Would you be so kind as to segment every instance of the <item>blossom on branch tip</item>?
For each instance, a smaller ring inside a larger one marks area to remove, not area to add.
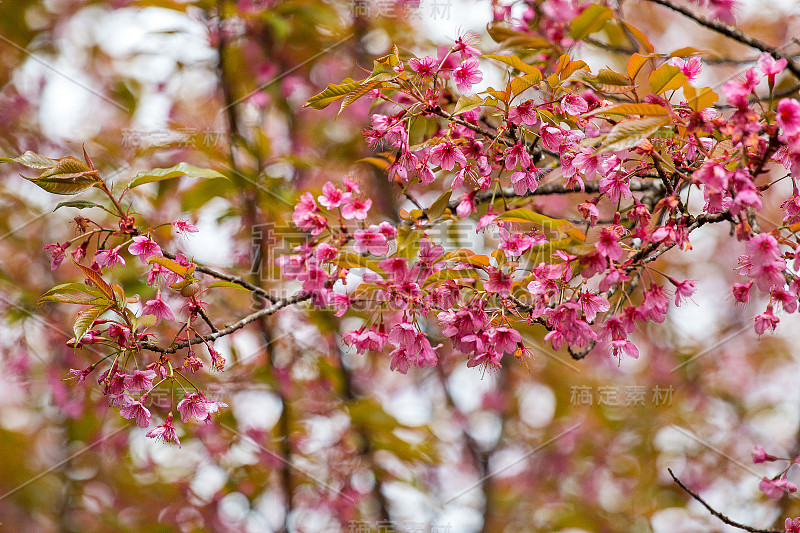
[[[65,257],[65,251],[70,247],[70,241],[65,242],[60,244],[58,243],[44,245],[43,249],[50,254],[51,260],[51,270],[56,271],[62,263]]]
[[[175,319],[173,312],[170,308],[161,298],[160,291],[158,291],[155,299],[149,300],[146,303],[142,308],[142,315],[152,315],[156,317],[155,325],[158,325],[163,318],[173,322]]]
[[[356,219],[359,220],[365,220],[373,202],[369,199],[364,199],[356,197],[351,197],[344,205],[341,211],[342,217],[348,220]]]
[[[189,233],[195,233],[199,231],[197,227],[191,223],[187,221],[182,220],[178,220],[171,223],[172,226],[180,233],[185,235]]]
[[[133,242],[129,245],[128,250],[132,255],[139,256],[143,263],[147,264],[147,261],[150,257],[163,255],[160,247],[157,243],[146,236],[137,236],[133,238]]]
[[[473,84],[479,83],[483,79],[483,75],[479,68],[479,63],[478,59],[474,57],[470,57],[463,62],[460,66],[453,71],[453,78],[459,91],[465,93],[471,90]]]
[[[764,477],[759,484],[759,488],[769,499],[777,500],[781,498],[784,494],[797,492],[797,487],[792,483],[788,481],[784,476],[777,479],[769,479]]]
[[[685,60],[679,57],[672,58],[672,64],[679,69],[687,77],[689,82],[693,83],[702,70],[702,62],[701,57],[691,57]]]
[[[134,419],[139,427],[144,428],[148,427],[151,414],[149,410],[141,403],[144,396],[137,401],[127,395],[122,398],[122,407],[119,414],[124,418],[129,419]]]
[[[146,436],[157,440],[160,439],[166,442],[175,442],[180,449],[181,445],[176,433],[175,429],[172,424],[173,416],[171,412],[167,416],[164,424],[157,426],[148,432]]]
[[[95,255],[93,261],[102,268],[119,265],[124,266],[126,265],[125,260],[118,254],[122,246],[118,246],[109,250],[99,250]]]

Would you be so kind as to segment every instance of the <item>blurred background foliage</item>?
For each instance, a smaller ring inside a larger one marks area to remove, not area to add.
[[[35,302],[51,286],[78,278],[70,264],[52,272],[42,246],[74,237],[77,209],[53,210],[58,202],[4,167],[0,171],[0,321],[0,530],[17,532],[84,531],[387,531],[629,532],[726,531],[673,484],[665,469],[670,467],[732,519],[765,526],[800,512],[795,496],[772,504],[757,490],[758,476],[778,473],[748,462],[754,444],[769,444],[774,455],[797,455],[800,395],[794,317],[784,317],[778,335],[756,339],[749,319],[764,302],[734,308],[728,293],[741,246],[727,237],[727,228],[707,228],[693,236],[691,253],[662,255],[657,269],[700,281],[694,304],[671,311],[666,323],[637,332],[641,359],[618,361],[596,352],[580,363],[545,347],[538,328],[525,333],[536,357],[527,366],[511,360],[497,374],[466,368],[462,356],[447,354],[437,368],[401,375],[388,372],[388,360],[341,352],[338,335],[359,322],[304,308],[285,309],[219,346],[229,363],[226,372],[196,378],[228,405],[215,426],[181,425],[182,449],[154,442],[103,404],[93,383],[78,387],[65,379],[70,368],[84,368],[97,358],[90,351],[67,348],[74,309]],[[237,2],[6,0],[0,3],[0,156],[32,150],[50,156],[79,155],[83,145],[108,182],[126,179],[140,171],[185,162],[222,171],[231,180],[172,180],[137,189],[135,209],[155,224],[183,217],[196,222],[202,233],[187,239],[159,233],[158,239],[204,263],[242,274],[276,292],[288,289],[276,279],[272,260],[298,194],[349,174],[360,180],[380,217],[396,220],[398,207],[410,208],[377,167],[356,161],[373,155],[359,134],[369,121],[370,102],[359,101],[335,119],[335,105],[324,111],[303,109],[306,98],[347,77],[359,79],[394,42],[405,52],[429,54],[456,37],[456,17],[481,33],[485,50],[497,48],[484,31],[493,9],[490,2],[438,2],[449,14],[433,12],[435,2],[241,1]],[[648,35],[657,50],[667,52],[689,44],[718,52],[720,59],[755,56],[650,4],[626,3],[625,15]],[[798,31],[796,5],[743,3],[740,26],[775,45],[784,45]],[[210,298],[217,321],[232,321],[255,302],[232,290]],[[572,53],[596,68],[625,65],[626,55],[587,45]],[[706,85],[720,82],[747,66],[723,61],[706,65]],[[139,267],[118,270],[127,293],[149,294]],[[602,37],[613,46],[624,46],[623,36],[610,32]],[[765,208],[764,219],[781,217]]]

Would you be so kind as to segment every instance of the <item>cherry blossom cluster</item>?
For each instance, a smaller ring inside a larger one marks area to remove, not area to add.
[[[151,422],[151,411],[147,407],[150,394],[158,387],[171,387],[174,395],[176,385],[185,397],[175,405],[183,422],[188,422],[191,418],[210,423],[212,414],[217,413],[226,403],[207,400],[203,392],[195,387],[181,370],[194,373],[205,365],[193,350],[189,349],[182,367],[175,368],[166,354],[151,362],[144,361],[142,345],[155,336],[155,327],[164,322],[183,323],[176,339],[185,331],[187,340],[191,333],[202,339],[192,323],[207,304],[198,298],[203,291],[193,276],[194,266],[181,252],[172,261],[165,257],[161,247],[150,235],[141,234],[132,215],[120,213],[119,229],[107,228],[81,215],[74,219],[79,235],[68,241],[46,245],[44,249],[50,254],[51,270],[58,270],[68,254],[86,275],[83,285],[71,284],[54,287],[43,300],[94,306],[78,314],[76,332],[83,313],[93,318],[80,338],[73,338],[67,344],[76,349],[91,345],[104,346],[110,353],[82,370],[73,369],[69,372],[79,386],[103,363],[109,363],[108,368],[99,375],[98,382],[109,405],[119,407],[122,418],[134,420],[139,427],[148,428]],[[104,278],[116,267],[125,267],[128,261],[137,257],[144,268],[145,283],[156,291],[152,298],[125,294],[119,285],[110,285]],[[162,423],[147,433],[148,437],[157,438],[180,445],[170,410]],[[199,230],[188,220],[177,220],[170,223],[176,234],[186,236]],[[209,352],[211,368],[222,371],[225,359],[214,349],[212,344],[203,340]],[[181,299],[183,303],[179,315],[187,318],[178,320],[173,308]],[[90,257],[89,267],[80,264]],[[107,315],[106,311],[113,313],[109,318],[99,318]]]

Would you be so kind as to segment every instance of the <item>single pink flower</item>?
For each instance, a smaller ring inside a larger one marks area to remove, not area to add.
[[[438,69],[438,63],[434,58],[427,56],[420,59],[415,58],[409,59],[409,65],[411,69],[417,76],[420,80],[432,80]]]
[[[379,227],[372,224],[369,228],[356,230],[354,234],[354,241],[353,248],[356,253],[367,253],[378,256],[387,254],[389,250],[389,246],[387,238],[385,234],[381,232]]]
[[[348,220],[356,219],[359,220],[365,220],[372,204],[371,199],[363,199],[356,197],[352,197],[342,208],[341,212],[343,217]]]
[[[431,150],[429,160],[432,165],[439,165],[443,170],[452,171],[456,163],[464,167],[467,163],[466,158],[460,149],[450,141],[446,141],[443,143],[438,144]]]
[[[513,278],[505,273],[501,270],[493,267],[488,267],[487,272],[489,279],[484,284],[484,290],[491,293],[496,293],[503,297],[506,297],[510,295],[510,290],[513,283]]]
[[[684,75],[686,75],[690,83],[694,82],[702,70],[702,60],[698,57],[691,57],[685,60],[678,57],[672,58],[672,63],[675,67],[679,68]]]
[[[178,220],[171,223],[172,226],[180,233],[185,235],[189,233],[195,233],[199,231],[197,227],[193,224],[187,221],[183,220]]]
[[[124,418],[129,419],[134,419],[139,427],[144,428],[148,427],[151,414],[149,410],[141,403],[142,397],[139,401],[135,400],[129,396],[123,396],[123,405],[120,411],[120,415]]]
[[[102,268],[119,265],[124,266],[126,265],[125,260],[119,255],[120,245],[110,250],[101,250],[96,253],[94,259],[95,263]]]
[[[786,493],[792,493],[797,492],[797,488],[793,483],[789,482],[786,478],[782,477],[772,480],[764,477],[759,484],[759,488],[769,499],[778,500]]]
[[[318,198],[319,203],[328,209],[332,209],[341,206],[344,202],[350,198],[351,194],[342,191],[335,186],[332,182],[328,181],[323,185],[322,194]]]
[[[156,376],[155,370],[150,369],[145,370],[136,370],[131,374],[125,376],[124,381],[126,389],[131,393],[137,393],[143,391],[148,392],[153,388],[152,381]]]
[[[157,243],[146,236],[137,236],[133,238],[133,242],[129,246],[128,251],[133,255],[139,256],[143,263],[147,263],[148,259],[153,256],[161,256],[162,252],[161,249]]]
[[[573,93],[568,93],[561,99],[561,107],[564,112],[570,115],[575,116],[579,115],[588,111],[588,103],[580,96]]]
[[[167,417],[164,424],[157,426],[147,433],[146,436],[157,440],[160,439],[166,442],[174,442],[181,448],[180,442],[175,431],[175,429],[172,424],[173,416],[171,412],[167,415]]]
[[[479,63],[478,59],[474,57],[470,57],[463,62],[460,66],[453,71],[453,78],[459,91],[463,93],[470,91],[473,84],[478,83],[483,80],[483,75],[479,68]]]
[[[797,134],[800,130],[800,102],[794,99],[784,98],[778,103],[776,120],[778,124],[782,129],[785,135],[790,136]]]
[[[61,244],[57,243],[44,245],[43,249],[51,255],[51,270],[57,270],[65,258],[65,251],[70,247],[70,242],[68,241]]]
[[[142,308],[142,315],[153,315],[156,317],[156,321],[155,325],[158,325],[162,319],[166,319],[170,321],[176,320],[170,307],[161,299],[160,290],[155,299],[147,301],[145,305]]]

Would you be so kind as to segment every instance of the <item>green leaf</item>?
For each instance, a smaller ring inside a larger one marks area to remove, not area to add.
[[[88,286],[83,283],[75,282],[70,282],[57,285],[48,290],[44,295],[48,295],[73,291],[81,292],[95,296],[100,297],[102,293],[97,288]]]
[[[148,264],[156,263],[173,272],[181,277],[185,278],[191,274],[195,269],[192,267],[186,267],[167,257],[155,256],[151,256],[147,261]]]
[[[613,11],[608,7],[597,4],[591,4],[577,17],[570,22],[570,34],[574,40],[579,41],[596,32],[601,30],[610,19],[613,18]]]
[[[521,32],[500,25],[492,24],[487,25],[487,32],[496,42],[501,43],[508,48],[541,49],[549,49],[554,46],[545,38]]]
[[[687,83],[684,87],[683,91],[690,108],[695,111],[700,111],[703,109],[713,106],[718,100],[718,94],[713,91],[710,87],[706,87],[699,89],[699,91]]]
[[[718,57],[720,57],[718,53],[714,51],[705,49],[699,49],[694,47],[688,46],[690,47],[683,47],[672,51],[669,55],[670,58],[677,57],[683,58],[688,56],[699,55]]]
[[[525,74],[536,76],[538,76],[538,80],[536,83],[542,79],[541,71],[537,67],[526,64],[518,56],[509,56],[492,54],[488,54],[481,57],[499,61],[508,65],[516,69]]]
[[[92,201],[82,200],[75,200],[71,201],[60,202],[55,208],[54,211],[55,211],[62,207],[70,207],[80,209],[90,208],[97,207],[103,208],[104,207]]]
[[[689,79],[683,74],[679,68],[668,64],[664,64],[649,75],[650,90],[654,94],[659,94],[671,90],[676,90],[685,84]]]
[[[457,115],[461,113],[466,112],[479,107],[484,104],[486,98],[476,95],[463,95],[458,100],[454,108],[451,113],[453,115]]]
[[[146,314],[141,316],[133,318],[134,329],[140,326],[142,326],[146,328],[155,326],[156,320],[156,316],[154,315]]]
[[[341,253],[332,263],[342,268],[350,269],[353,268],[366,268],[378,273],[382,272],[376,263],[372,260],[366,257],[352,253]]]
[[[58,164],[58,160],[45,157],[34,152],[30,151],[27,151],[19,156],[11,158],[0,158],[0,163],[10,162],[14,162],[22,164],[29,168],[43,170],[51,168]]]
[[[438,218],[443,215],[446,209],[447,209],[452,192],[452,190],[447,190],[434,201],[432,205],[428,209],[427,213],[429,219],[433,220]]]
[[[585,70],[579,70],[572,75],[571,79],[586,83],[596,90],[603,93],[610,94],[618,94],[631,91],[636,88],[627,76],[607,69],[602,69],[597,75],[593,75],[589,72]]]
[[[232,288],[242,290],[248,292],[252,292],[244,286],[228,281],[217,281],[209,285],[209,288]]]
[[[78,263],[75,263],[92,282],[106,298],[110,302],[114,302],[114,293],[112,288],[102,277],[99,273]]]
[[[44,190],[53,194],[66,195],[72,195],[77,194],[91,187],[99,182],[95,176],[88,176],[81,174],[76,175],[64,175],[42,178],[32,178],[22,177],[38,186]]]
[[[517,95],[531,87],[539,84],[541,80],[541,76],[533,75],[527,74],[529,75],[518,76],[509,81],[507,88],[507,92]]]
[[[629,60],[627,68],[627,73],[631,80],[633,80],[642,68],[648,61],[654,57],[658,57],[658,54],[652,54],[642,55],[638,53],[634,53]]]
[[[552,231],[559,231],[568,235],[581,242],[585,240],[584,234],[567,220],[563,219],[555,219],[539,213],[523,208],[518,208],[507,211],[499,216],[498,219],[503,220],[519,222],[530,222],[545,230]]]
[[[359,86],[362,82],[357,82],[348,77],[339,84],[329,84],[326,89],[316,95],[309,98],[303,107],[309,107],[320,110],[325,108],[332,103],[344,97]]]
[[[460,279],[480,279],[478,273],[473,269],[463,269],[459,270],[453,269],[444,269],[433,274],[426,279],[422,287],[427,287],[435,283],[449,280]]]
[[[337,115],[339,114],[350,105],[363,96],[374,89],[381,88],[385,86],[384,80],[375,79],[375,80],[366,81],[360,84],[344,97]]]
[[[73,157],[70,156],[59,159],[56,164],[56,165],[45,170],[40,176],[40,178],[69,175],[83,175],[87,173],[96,173],[83,162]]]
[[[133,188],[148,183],[166,180],[184,176],[208,179],[221,178],[228,179],[226,176],[214,170],[198,168],[185,163],[181,163],[169,168],[159,168],[137,174],[128,184],[128,188]]]
[[[635,104],[622,104],[605,107],[596,110],[588,115],[601,114],[641,115],[646,116],[669,116],[669,111],[661,105],[655,104],[647,104],[641,103]]]
[[[640,30],[634,26],[626,22],[621,21],[621,23],[634,37],[642,46],[647,53],[654,53],[654,48],[648,37]]]
[[[51,302],[85,305],[107,305],[108,301],[103,298],[86,294],[53,294],[40,297],[36,304]]]
[[[107,310],[107,306],[101,305],[97,305],[86,309],[79,312],[74,323],[73,330],[76,341],[79,341],[91,328],[95,320]]]
[[[606,136],[605,140],[598,153],[618,151],[634,147],[654,133],[662,126],[668,123],[670,119],[662,117],[654,117],[650,118],[646,118],[626,120],[616,124]]]

